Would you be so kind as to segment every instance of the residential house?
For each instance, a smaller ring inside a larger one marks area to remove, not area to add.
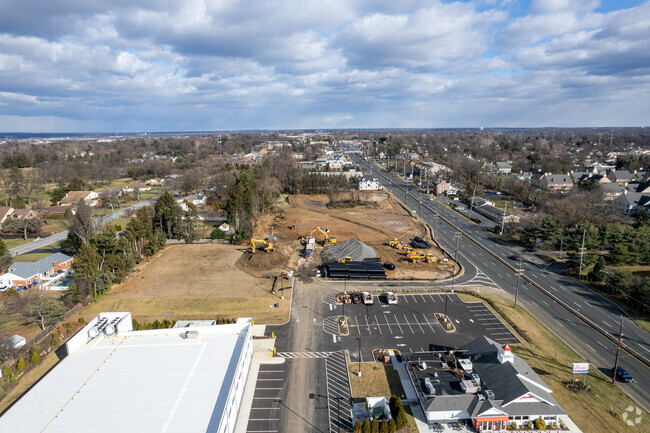
[[[531,181],[533,176],[532,172],[521,172],[517,175],[517,179],[527,181],[525,180]]]
[[[613,206],[619,211],[628,215],[638,215],[641,211],[645,210],[650,202],[650,195],[636,192],[628,192],[626,191],[613,201]]]
[[[554,192],[568,192],[573,186],[573,182],[569,174],[563,175],[555,175],[546,173],[540,180],[540,187],[543,189]]]
[[[636,191],[636,192],[641,193],[650,194],[650,181],[645,181],[647,182],[642,182],[638,184]]]
[[[14,209],[9,218],[14,219],[30,219],[38,217],[38,213],[35,211],[31,209]]]
[[[176,200],[176,201],[184,211],[188,211],[189,209],[188,203],[196,206],[200,206],[204,205],[207,201],[207,196],[197,195],[192,195]]]
[[[634,179],[634,175],[626,170],[613,170],[607,173],[607,177],[610,181],[615,182],[619,184],[626,184]]]
[[[69,191],[58,203],[59,206],[76,206],[79,202],[83,202],[87,205],[93,207],[99,205],[99,196],[97,192],[91,191]]]
[[[604,165],[597,162],[592,165],[588,167],[588,171],[589,171],[595,174],[601,174],[605,175],[608,170],[613,170],[617,167],[610,165]]]
[[[0,224],[4,222],[12,213],[14,209],[11,207],[7,206],[4,206],[0,207]]]
[[[32,262],[14,262],[10,267],[8,272],[0,276],[0,287],[9,288],[13,287],[19,290],[35,286],[43,286],[44,288],[64,277],[64,272],[59,272],[67,270],[72,266],[73,258],[62,253],[56,253],[42,259]]]
[[[141,192],[144,191],[150,191],[152,188],[150,184],[146,184],[139,182],[132,182],[124,187],[122,190],[123,193],[133,192],[137,190]]]
[[[420,352],[409,356],[406,367],[429,427],[443,432],[442,425],[469,421],[476,432],[505,432],[514,423],[518,428],[541,418],[550,427],[560,425],[560,417],[566,417],[566,413],[552,396],[552,391],[524,360],[513,354],[509,346],[500,344],[484,336],[472,341],[459,349],[450,351]],[[456,367],[462,365],[462,370]]]
[[[379,188],[379,182],[377,178],[372,177],[368,176],[363,176],[359,182],[358,190],[378,190]]]
[[[447,176],[452,174],[453,172],[450,168],[445,165],[434,162],[426,161],[419,162],[413,162],[414,167],[417,172],[421,178],[425,178],[427,179],[437,177],[442,175]]]
[[[510,174],[512,171],[511,163],[508,161],[504,161],[506,162],[496,162],[496,168],[498,173],[501,174]]]
[[[601,191],[603,195],[603,200],[610,201],[615,199],[626,191],[625,187],[616,183],[611,182],[601,185]]]
[[[48,218],[49,217],[62,217],[64,216],[66,211],[70,209],[73,214],[75,213],[75,209],[68,206],[50,206],[43,209],[44,217]]]
[[[158,178],[151,178],[153,179],[148,179],[144,182],[146,186],[147,185],[154,186],[161,185],[164,183],[164,179]]]
[[[458,190],[451,184],[445,180],[440,180],[435,183],[435,193],[437,196],[444,195],[454,195],[456,194]]]

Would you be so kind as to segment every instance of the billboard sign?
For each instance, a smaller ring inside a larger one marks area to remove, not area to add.
[[[581,373],[588,373],[589,369],[589,363],[573,363],[573,372],[574,374]]]

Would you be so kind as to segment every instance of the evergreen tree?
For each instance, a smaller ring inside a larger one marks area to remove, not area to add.
[[[370,423],[368,419],[366,419],[363,424],[362,433],[371,433],[371,427]]]
[[[385,420],[381,422],[380,427],[380,433],[389,433],[389,430],[388,421]]]
[[[76,273],[75,277],[86,281],[92,288],[93,297],[95,297],[97,292],[96,279],[100,272],[100,264],[102,259],[93,245],[85,243],[80,246],[79,250],[74,257],[73,268]]]
[[[23,357],[20,357],[18,361],[17,360],[16,369],[19,373],[20,372],[24,371],[26,368],[26,364]]]
[[[362,433],[363,424],[362,426],[362,424],[358,419],[355,423],[353,431],[355,433]]]
[[[389,420],[388,427],[389,433],[396,433],[397,429],[397,427],[394,418],[392,418]]]
[[[371,424],[371,433],[379,433],[379,422],[377,418],[373,418],[373,420]]]

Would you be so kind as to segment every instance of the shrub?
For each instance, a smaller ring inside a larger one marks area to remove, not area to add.
[[[408,422],[405,409],[402,407],[398,412],[398,414],[396,418],[396,425],[398,429],[400,429],[406,426],[407,426]]]
[[[66,322],[63,326],[65,327],[68,332],[69,333],[72,329],[73,328],[72,323],[68,322]]]
[[[50,344],[52,346],[58,346],[60,343],[59,338],[59,334],[55,333],[52,334],[52,338]]]
[[[225,239],[225,234],[222,230],[218,228],[214,228],[211,233],[210,232],[209,238],[214,240],[215,239]]]
[[[508,429],[511,430],[517,430],[517,424],[514,422],[513,422],[509,424]]]
[[[389,433],[396,433],[397,429],[397,427],[394,419],[392,418],[391,418],[388,424],[388,427]]]
[[[529,421],[525,424],[527,424],[528,429],[533,429],[533,422],[531,421]]]
[[[380,433],[389,433],[388,421],[385,420],[381,422],[380,429]]]
[[[15,384],[17,380],[17,375],[15,370],[10,366],[5,366],[2,370],[2,374],[5,379],[9,381],[10,384]]]
[[[545,420],[539,418],[535,420],[535,428],[539,430],[543,430],[546,429],[546,424]]]
[[[370,423],[368,419],[366,419],[363,424],[362,431],[362,433],[371,433],[371,427]]]
[[[33,365],[38,364],[40,361],[40,356],[38,352],[36,350],[34,353],[33,351],[30,357],[30,363]]]
[[[362,433],[362,429],[363,427],[362,423],[358,420],[357,420],[354,426],[353,432],[356,433]]]
[[[81,316],[78,320],[79,325],[80,324],[84,324],[85,323],[85,319],[82,317]]]
[[[374,418],[371,424],[371,433],[379,433],[379,422],[377,418]]]
[[[16,370],[19,372],[21,372],[25,370],[26,368],[26,364],[23,357],[21,357],[17,362],[16,366]]]

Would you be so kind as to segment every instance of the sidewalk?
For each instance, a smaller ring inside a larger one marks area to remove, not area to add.
[[[417,395],[407,371],[404,363],[397,361],[395,354],[393,350],[389,350],[389,354],[391,358],[391,362],[393,367],[397,372],[400,378],[403,387],[407,402],[418,403]]]
[[[275,338],[267,338],[265,339],[253,339],[253,345],[254,353],[249,373],[246,382],[243,397],[239,409],[234,433],[246,433],[253,401],[258,376],[261,364],[281,364],[285,362],[285,359],[280,357],[273,357],[273,349],[275,345]],[[253,328],[253,337],[260,337],[265,335],[265,325],[255,325]]]

